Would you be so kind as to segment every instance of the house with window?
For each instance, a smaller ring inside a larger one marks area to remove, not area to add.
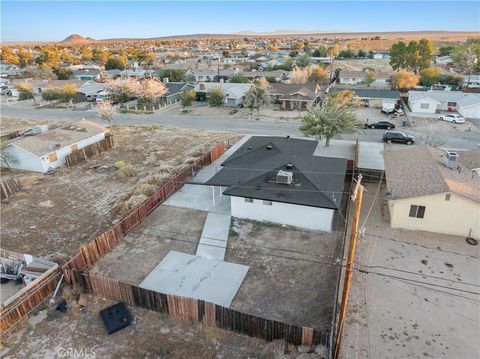
[[[334,218],[342,208],[344,197],[347,160],[342,158],[324,157],[314,155],[319,142],[313,140],[266,136],[252,136],[223,162],[221,170],[205,183],[214,189],[219,187],[222,194],[230,197],[231,213],[234,217],[274,223],[308,229],[329,232],[333,230]]]
[[[329,89],[329,95],[333,95],[340,91],[352,91],[354,94],[353,100],[356,102],[361,102],[364,107],[370,107],[381,108],[384,102],[399,104],[400,100],[400,92],[396,90],[377,89],[367,88],[348,88],[337,86]]]
[[[91,68],[78,68],[80,69],[73,70],[72,73],[72,78],[76,80],[83,81],[90,81],[99,80],[101,76],[101,72],[99,69]]]
[[[400,228],[441,233],[466,237],[470,236],[478,239],[480,235],[480,150],[448,152],[425,145],[407,147],[403,149],[390,149],[385,151],[384,159],[386,182],[386,195],[392,228]]]
[[[235,107],[243,104],[244,103],[247,91],[253,86],[249,83],[236,83],[214,82],[201,82],[195,86],[194,91],[198,94],[203,94],[207,95],[209,91],[217,87],[222,89],[225,95],[224,105],[230,107]]]
[[[181,96],[183,93],[194,89],[196,87],[192,84],[183,82],[166,82],[165,85],[167,91],[166,94],[159,98],[159,103],[163,106],[175,103],[180,101]]]
[[[2,151],[1,167],[44,173],[50,170],[64,165],[66,156],[87,146],[98,142],[104,139],[107,129],[92,122],[84,120],[54,129],[40,132],[36,134],[16,138],[6,144]]]
[[[459,91],[446,91],[430,90],[428,91],[409,91],[408,103],[412,112],[436,114],[439,111],[455,111],[467,118],[480,119],[480,93],[466,93]]]
[[[301,84],[279,83],[273,83],[269,85],[268,92],[274,104],[279,104],[281,109],[286,110],[307,110],[317,105],[321,99],[321,93],[320,86],[313,84]]]

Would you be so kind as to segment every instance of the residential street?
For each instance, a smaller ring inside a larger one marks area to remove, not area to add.
[[[248,118],[244,116],[197,116],[188,114],[184,115],[179,114],[180,105],[174,105],[152,114],[139,115],[118,113],[114,121],[118,124],[133,125],[152,125],[156,124],[169,127],[191,128],[221,131],[229,131],[244,134],[287,135],[302,136],[298,129],[299,120],[269,119],[256,120],[255,118]],[[61,120],[78,121],[85,119],[102,123],[95,110],[45,109],[37,109],[26,103],[1,103],[1,117],[6,118],[48,120]],[[435,135],[441,136],[443,141],[442,147],[453,149],[468,149],[477,148],[480,142],[480,135],[477,131],[467,132],[468,125],[466,123],[462,130],[453,130],[443,127],[434,130]],[[384,130],[367,130],[354,135],[345,135],[342,139],[374,142],[380,142]],[[406,132],[416,137],[417,143],[421,143],[427,133],[432,133],[431,127],[407,128]]]

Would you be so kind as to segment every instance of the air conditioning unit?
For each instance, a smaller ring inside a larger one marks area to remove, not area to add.
[[[444,164],[447,168],[454,169],[458,168],[458,159],[459,155],[455,152],[447,152],[447,153],[444,157]]]
[[[288,185],[292,183],[293,179],[293,174],[294,173],[281,170],[279,170],[276,177],[276,182],[282,184],[286,184]]]

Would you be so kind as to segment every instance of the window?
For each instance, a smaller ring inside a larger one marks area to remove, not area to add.
[[[50,153],[48,157],[49,157],[49,162],[53,162],[57,161],[57,156],[56,152],[52,152],[54,153]]]
[[[425,211],[426,207],[424,206],[412,205],[411,204],[410,209],[409,217],[418,218],[424,218]]]
[[[420,105],[420,109],[428,109],[430,108],[430,104],[428,103],[421,103]]]
[[[272,205],[272,201],[267,200],[263,200],[263,205],[270,205],[271,206]]]
[[[457,103],[455,102],[447,102],[447,106],[450,107],[456,107],[457,105]]]
[[[450,201],[451,195],[452,194],[448,193],[445,195],[445,201]]]
[[[244,202],[249,203],[253,203],[253,199],[251,198],[244,198]]]

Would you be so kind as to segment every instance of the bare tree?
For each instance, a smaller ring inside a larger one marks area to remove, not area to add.
[[[97,104],[97,111],[101,119],[108,122],[110,130],[112,130],[113,123],[113,119],[116,111],[115,110],[110,101],[103,101]]]

